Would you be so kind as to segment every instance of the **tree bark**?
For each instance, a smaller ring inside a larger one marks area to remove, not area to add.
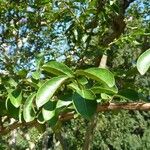
[[[68,150],[68,149],[65,137],[62,135],[61,131],[57,132],[56,131],[55,135],[58,140],[60,143],[62,150]]]
[[[130,110],[134,111],[135,110],[146,111],[150,111],[150,103],[140,102],[130,102],[126,103],[109,103],[99,104],[97,107],[97,112],[101,112],[121,110]],[[67,114],[63,114],[60,116],[60,120],[62,121],[66,121],[71,119],[74,118],[74,114],[66,113]]]
[[[93,138],[94,132],[95,126],[96,128],[97,120],[97,114],[95,114],[92,118],[89,123],[85,134],[85,138],[83,146],[83,150],[90,150],[91,142]]]

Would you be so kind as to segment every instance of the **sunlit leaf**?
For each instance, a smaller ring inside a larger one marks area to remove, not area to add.
[[[42,69],[43,67],[43,71],[44,70],[53,74],[58,75],[67,75],[71,77],[73,76],[73,71],[67,66],[65,64],[54,61],[50,61],[52,62],[49,62],[43,65]]]
[[[96,96],[95,98],[95,95],[92,90],[87,89],[83,87],[83,86],[79,88],[77,84],[76,83],[72,83],[67,86],[73,90],[75,90],[75,92],[76,92],[84,98],[88,100],[95,100]]]
[[[15,106],[17,108],[21,105],[22,99],[22,92],[20,90],[16,89],[12,91],[11,89],[8,95],[9,98],[13,106]]]
[[[60,108],[70,106],[68,105],[72,104],[72,101],[68,101],[58,100],[56,108]]]
[[[35,97],[35,93],[32,93],[27,99],[25,102],[23,109],[23,115],[24,119],[26,122],[30,122],[30,121],[34,120],[35,116],[35,114],[33,110],[33,101]]]
[[[36,71],[32,73],[32,77],[36,80],[40,79],[40,77],[41,73],[38,71]]]
[[[95,86],[90,89],[96,94],[106,93],[107,94],[114,94],[118,93],[118,90],[116,86],[110,87],[106,85],[101,85],[103,86]]]
[[[137,61],[137,68],[141,75],[144,75],[148,70],[150,66],[150,49],[149,49],[143,53],[142,52],[142,56],[141,54]]]
[[[59,87],[63,84],[66,79],[68,79],[68,77],[66,76],[58,76],[60,77],[55,77],[45,82],[39,89],[36,96],[36,104],[38,108],[42,106],[46,103],[48,102],[48,101],[53,95]]]
[[[112,97],[109,95],[105,93],[101,93],[101,98],[104,100],[110,100]]]
[[[77,74],[84,75],[88,77],[89,78],[94,79],[92,80],[97,80],[97,81],[106,83],[109,87],[113,87],[115,85],[115,81],[114,76],[109,70],[102,68],[91,68],[84,70],[80,70],[76,71]]]
[[[82,84],[83,85],[87,84],[88,82],[88,81],[85,77],[81,76],[83,77],[78,77],[78,80],[77,78],[78,83]]]

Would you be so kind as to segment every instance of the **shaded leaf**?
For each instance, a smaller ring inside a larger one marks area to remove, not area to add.
[[[115,96],[123,98],[130,100],[136,101],[139,100],[139,95],[135,90],[129,89],[126,89],[119,91],[119,93]]]
[[[12,105],[12,103],[8,100],[7,104],[8,116],[9,116],[18,120],[19,118],[19,108],[14,107],[14,105]]]
[[[0,116],[5,116],[7,112],[6,110],[5,103],[2,101],[0,101]]]
[[[44,118],[43,117],[42,113],[41,111],[38,115],[37,120],[40,124],[44,124],[45,122]]]
[[[55,116],[55,112],[56,104],[58,102],[54,101],[49,101],[43,106],[42,111],[43,117],[45,121],[47,121],[51,119]]]
[[[54,116],[49,120],[48,121],[48,125],[51,127],[53,127],[57,124],[58,120],[58,116],[56,115]]]
[[[91,118],[94,114],[96,111],[97,106],[97,102],[95,101],[91,101],[87,100],[82,97],[77,93],[74,94],[72,100],[73,98],[73,103],[75,108],[78,113],[86,119],[91,119]]]
[[[28,79],[24,79],[24,81],[27,85],[28,84],[36,89],[38,89],[39,88],[37,84],[33,82],[29,77]]]
[[[23,69],[19,71],[18,70],[17,74],[19,77],[24,78],[27,76],[28,71],[24,69]]]
[[[125,74],[127,75],[125,76],[131,76],[129,77],[134,76],[138,73],[137,67],[133,67],[135,68],[130,68],[132,69],[127,70]]]

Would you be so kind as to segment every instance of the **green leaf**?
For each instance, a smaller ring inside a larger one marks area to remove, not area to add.
[[[28,79],[24,79],[24,81],[27,85],[28,84],[36,89],[40,88],[38,86],[38,84],[34,83],[29,77]]]
[[[15,87],[17,87],[18,83],[12,78],[8,78],[7,80],[7,77],[5,82],[8,82],[4,84],[6,85],[7,83],[10,84],[10,86]]]
[[[73,90],[75,90],[75,92],[76,92],[84,98],[88,100],[95,100],[96,96],[95,98],[95,95],[92,90],[87,89],[86,90],[83,86],[79,88],[77,84],[76,83],[72,83],[67,86]]]
[[[24,69],[20,70],[17,72],[17,74],[18,76],[22,78],[26,78],[28,71]]]
[[[73,96],[73,103],[75,108],[78,113],[86,119],[91,119],[91,118],[94,114],[96,111],[97,106],[97,102],[95,101],[90,101],[85,99],[77,93],[76,92]]]
[[[103,86],[95,86],[90,89],[96,94],[106,93],[107,94],[114,94],[118,93],[118,88],[115,86],[114,86],[110,88],[110,87],[106,85],[101,85]]]
[[[60,86],[64,83],[67,78],[68,80],[68,77],[66,76],[58,76],[60,77],[55,77],[49,80],[42,85],[39,89],[36,96],[36,104],[38,108],[42,106],[49,101],[49,100]]]
[[[54,61],[50,61],[52,62],[49,62],[43,65],[42,69],[43,67],[43,71],[44,70],[53,74],[58,75],[68,75],[70,77],[74,76],[73,75],[73,71],[67,66],[65,64]]]
[[[133,67],[135,68],[127,69],[129,70],[125,71],[126,76],[131,76],[129,77],[134,76],[138,73],[137,67]]]
[[[38,71],[36,71],[32,73],[32,77],[36,80],[40,79],[40,77],[41,73]]]
[[[0,102],[0,116],[5,116],[7,111],[6,112],[5,102],[1,101]]]
[[[44,124],[45,122],[44,118],[43,117],[42,112],[40,112],[37,117],[37,121],[41,124]]]
[[[22,120],[23,114],[22,116],[23,110],[23,106],[22,104],[19,108],[19,112],[18,117],[19,122],[23,121]]]
[[[56,116],[53,116],[49,121],[48,119],[48,124],[50,127],[54,127],[57,123],[59,118],[57,117],[59,116],[54,115]]]
[[[76,91],[79,91],[80,89],[77,83],[73,82],[74,83],[70,83],[70,84],[66,86],[69,88]]]
[[[8,96],[13,106],[15,106],[17,108],[21,105],[22,99],[22,92],[20,90],[16,89],[15,90],[11,91],[13,90],[10,90]]]
[[[46,130],[46,124],[38,124],[36,127],[36,128],[40,134],[43,134]]]
[[[49,101],[43,106],[42,111],[43,117],[45,121],[47,121],[51,119],[55,116],[55,112],[56,104],[58,102],[54,101]]]
[[[58,100],[56,108],[60,108],[70,106],[68,105],[72,104],[72,101],[68,101]]]
[[[124,98],[130,100],[136,101],[139,100],[139,95],[135,90],[129,89],[126,89],[119,91],[120,92],[116,95],[114,96]]]
[[[44,58],[43,53],[41,53],[37,55],[35,60],[36,66],[36,70],[40,70],[40,69],[44,62]]]
[[[92,91],[87,89],[83,89],[79,91],[76,92],[79,94],[85,99],[88,100],[95,100],[96,98],[96,97]]]
[[[19,118],[19,108],[14,107],[14,105],[12,105],[12,104],[8,99],[7,106],[8,116],[9,116],[16,119],[17,121]]]
[[[112,97],[110,95],[103,93],[101,93],[101,98],[104,100],[110,100]]]
[[[34,120],[35,116],[35,114],[33,110],[33,101],[35,97],[35,93],[32,93],[27,99],[25,102],[23,110],[23,115],[24,119],[26,122],[30,122],[30,121]]]
[[[142,52],[142,56],[141,54],[137,61],[137,68],[141,75],[144,75],[148,70],[150,66],[150,49],[149,49],[143,53]]]
[[[84,85],[88,83],[88,80],[84,77],[78,77],[77,81],[81,84]]]
[[[113,87],[115,85],[115,81],[114,76],[109,70],[102,68],[88,68],[90,69],[82,70],[77,70],[76,73],[80,75],[84,75],[88,77],[89,78],[93,79],[100,82],[106,83],[109,87]]]

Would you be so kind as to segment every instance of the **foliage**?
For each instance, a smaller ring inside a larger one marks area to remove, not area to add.
[[[6,86],[5,82],[9,83],[2,78],[2,84],[7,91],[1,96],[5,99],[7,99],[6,104],[7,108],[3,107],[3,112],[6,112],[2,116],[11,116],[11,113],[7,112],[11,107],[12,110],[18,110],[19,115],[16,114],[16,119],[20,117],[21,120],[25,119],[28,123],[36,118],[41,123],[41,114],[43,118],[42,124],[43,122],[50,120],[54,117],[58,117],[58,115],[64,111],[69,111],[69,108],[72,112],[73,105],[79,114],[80,113],[84,118],[90,119],[92,115],[96,112],[96,108],[97,104],[96,99],[100,99],[100,95],[96,96],[96,94],[92,88],[97,83],[97,88],[101,88],[101,85],[105,85],[106,90],[109,89],[115,85],[115,81],[114,77],[112,73],[106,69],[102,68],[93,68],[82,70],[77,70],[74,72],[63,64],[54,61],[44,65],[39,71],[39,79],[34,79],[33,74],[31,78],[24,78],[19,81],[16,86],[10,85]],[[68,101],[64,97],[66,93],[69,93],[71,100],[70,104],[64,109],[65,104],[58,108],[57,104],[60,101]],[[79,78],[85,77],[85,72],[87,77],[86,79],[87,83],[83,84]],[[57,77],[52,77],[48,74],[45,74],[41,71],[46,71],[52,74],[57,74]],[[32,89],[32,82],[37,87]],[[55,70],[52,69],[54,64],[56,65]],[[9,80],[13,80],[15,82],[13,78],[9,78]],[[109,95],[114,97],[114,94]],[[59,96],[55,95],[56,92]],[[29,86],[27,90],[26,86]],[[23,112],[23,118],[22,115],[22,110]],[[24,100],[27,98],[26,102]],[[18,87],[22,87],[21,89]],[[88,85],[88,90],[87,88]]]
[[[76,117],[81,116],[88,122],[96,112],[97,105],[110,102],[128,102],[149,101],[149,84],[150,80],[149,75],[149,35],[150,28],[149,27],[149,0],[140,0],[136,1],[132,0],[127,1],[113,0],[94,0],[90,1],[82,0],[81,1],[75,0],[70,1],[68,0],[48,0],[32,1],[28,0],[24,1],[18,0],[13,1],[9,0],[1,0],[0,3],[0,98],[0,131],[4,131],[11,126],[11,118],[16,119],[14,123],[19,123],[25,125],[32,123],[37,125],[38,131],[44,125],[44,130],[46,125],[52,127],[56,134],[62,127],[61,116],[66,113],[74,113]],[[129,149],[125,145],[131,145],[124,142],[124,147],[115,146],[112,140],[105,141],[105,136],[109,137],[109,131],[104,136],[104,131],[110,129],[114,135],[115,133],[111,127],[111,123],[108,118],[114,115],[110,113],[103,117],[104,121],[109,122],[107,128],[98,124],[98,129],[103,133],[99,136],[106,145],[101,143],[101,145],[105,145],[108,148],[111,142],[116,149]],[[114,122],[122,123],[124,114],[131,122],[136,120],[136,115],[135,118],[124,112],[115,116],[120,116]],[[119,127],[116,133],[122,143],[125,139],[121,137],[122,128]],[[103,69],[101,63],[103,56],[107,56],[104,65]],[[127,137],[131,138],[131,132],[125,131]],[[136,139],[132,136],[133,140]]]
[[[91,149],[96,150],[103,149],[101,150],[110,149],[114,149],[118,150],[122,149],[124,150],[131,149],[135,150],[142,149],[149,149],[149,133],[150,123],[148,118],[149,114],[149,113],[135,111],[135,112],[122,111],[120,112],[114,112],[100,113],[98,117],[98,121],[94,134],[94,136]],[[63,129],[65,134],[67,132],[66,136],[68,143],[69,149],[80,149],[80,147],[82,147],[83,142],[83,138],[85,130],[85,126],[87,126],[87,122],[80,119],[76,119],[78,120],[73,120],[69,123],[66,124]]]

